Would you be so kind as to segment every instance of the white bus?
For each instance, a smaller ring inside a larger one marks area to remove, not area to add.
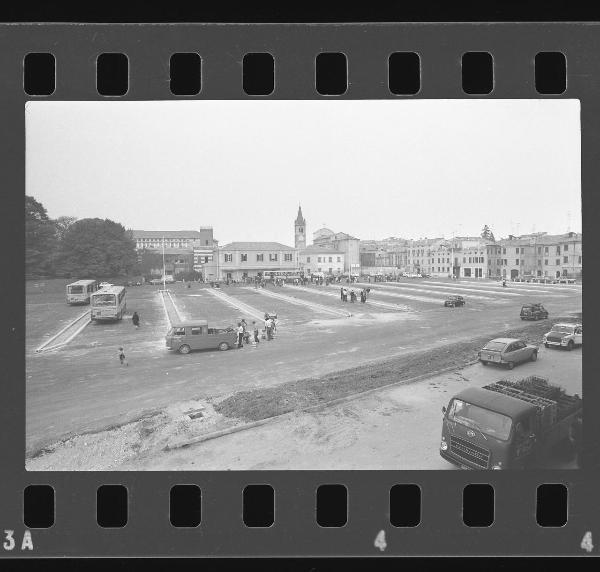
[[[68,304],[90,304],[90,295],[98,290],[98,282],[95,280],[79,280],[66,286],[66,300]]]
[[[121,320],[126,310],[126,289],[122,286],[110,286],[102,289],[91,295],[91,319],[95,321],[102,320]]]

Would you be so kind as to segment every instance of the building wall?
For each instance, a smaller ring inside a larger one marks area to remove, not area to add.
[[[328,252],[326,248],[324,251],[300,251],[298,255],[299,259],[299,266],[306,276],[318,272],[322,272],[326,274],[340,274],[344,272],[344,254],[340,251],[336,251],[332,250]]]
[[[235,280],[241,280],[245,277],[252,278],[261,275],[267,271],[298,271],[298,251],[291,248],[284,250],[283,249],[271,250],[266,249],[261,251],[246,249],[228,249],[224,248],[219,250],[218,255],[218,268],[216,272],[220,279],[224,280],[228,278]],[[262,255],[262,260],[258,258]]]

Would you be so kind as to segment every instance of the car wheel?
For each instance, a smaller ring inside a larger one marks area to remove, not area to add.
[[[184,354],[188,354],[190,351],[190,346],[185,344],[179,347],[179,353]]]
[[[515,364],[513,363],[515,362],[509,362],[507,363],[507,367],[510,371],[511,370],[513,369]]]
[[[538,352],[533,352],[530,359],[531,359],[532,363],[533,362],[537,361],[538,354],[536,353]]]
[[[574,347],[574,343],[573,340],[570,340],[567,345],[567,349],[568,351],[572,351]]]
[[[227,342],[223,342],[219,344],[218,349],[222,351],[225,351],[231,348]]]

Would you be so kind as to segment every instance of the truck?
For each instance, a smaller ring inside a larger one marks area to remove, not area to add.
[[[496,470],[533,468],[542,464],[553,457],[561,446],[572,445],[577,449],[579,443],[574,443],[582,417],[582,400],[578,394],[568,395],[561,386],[550,383],[548,379],[537,376],[530,376],[516,381],[503,380],[481,387],[469,387],[456,394],[442,410],[443,416],[440,450],[441,457],[463,469]]]

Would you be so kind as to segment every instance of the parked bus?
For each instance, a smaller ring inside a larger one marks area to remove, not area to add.
[[[113,285],[102,289],[91,295],[91,319],[95,321],[102,320],[121,320],[126,310],[126,287]]]
[[[66,286],[66,300],[68,304],[90,304],[90,295],[98,290],[98,282],[95,280],[79,280]]]

